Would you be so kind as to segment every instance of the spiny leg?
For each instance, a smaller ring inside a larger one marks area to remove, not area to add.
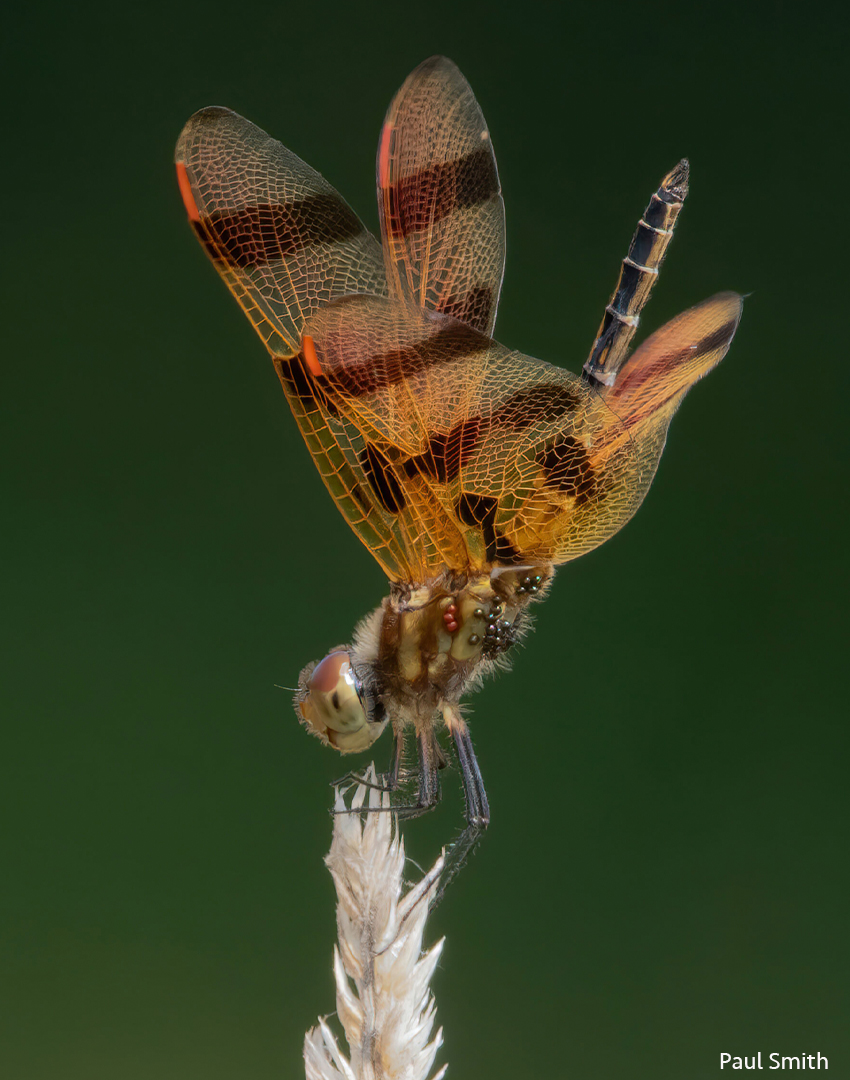
[[[466,807],[466,826],[458,839],[447,851],[445,867],[442,874],[439,888],[431,902],[432,909],[440,902],[449,884],[462,868],[485,832],[490,822],[490,810],[480,771],[466,724],[457,714],[452,712],[446,718],[453,738],[463,784]]]
[[[404,737],[403,729],[393,730],[393,748],[389,766],[387,772],[377,774],[375,782],[369,779],[357,771],[353,770],[336,780],[332,782],[331,786],[336,788],[351,784],[358,784],[377,791],[396,792],[405,779],[403,775]]]
[[[445,764],[445,759],[437,743],[433,727],[429,726],[426,730],[419,733],[417,739],[419,766],[419,777],[417,805],[422,813],[435,807],[441,798],[439,771],[441,765]]]
[[[441,792],[439,777],[439,770],[445,766],[446,760],[436,740],[433,728],[429,728],[417,736],[418,760],[418,794],[416,802],[408,803],[397,803],[386,806],[350,808],[336,811],[333,813],[357,813],[392,812],[401,820],[411,819],[422,815],[433,809],[440,802]],[[392,768],[395,772],[397,782],[394,787],[383,787],[353,776],[351,781],[362,782],[369,787],[377,787],[381,790],[396,791],[401,784],[401,762],[403,754],[403,732],[398,732]]]

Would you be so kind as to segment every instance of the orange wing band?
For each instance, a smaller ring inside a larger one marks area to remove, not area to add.
[[[389,186],[389,172],[390,150],[391,137],[393,129],[393,125],[389,123],[385,122],[382,129],[380,139],[378,159],[379,163],[378,170],[378,181],[381,188],[385,188]]]
[[[304,335],[302,339],[302,349],[305,360],[312,375],[317,376],[322,375],[322,369],[316,351],[313,338],[308,335]]]
[[[186,168],[182,162],[178,162],[176,166],[178,183],[181,195],[190,221],[196,222],[200,222],[200,214],[192,193],[190,180],[189,180]]]

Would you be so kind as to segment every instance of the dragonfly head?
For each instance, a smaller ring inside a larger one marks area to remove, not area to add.
[[[385,710],[374,692],[371,671],[368,665],[353,663],[348,647],[340,647],[333,650],[319,662],[310,664],[301,672],[294,702],[297,715],[303,724],[322,741],[343,753],[352,753],[367,750],[380,735],[386,726],[388,718]]]

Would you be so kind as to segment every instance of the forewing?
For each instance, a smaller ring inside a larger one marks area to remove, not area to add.
[[[456,462],[447,466],[446,453],[430,449],[466,415],[474,411],[476,377],[481,365],[472,362],[493,347],[490,339],[454,319],[385,299],[361,296],[344,298],[318,311],[305,327],[305,339],[314,355],[317,373],[313,379],[315,390],[338,417],[356,431],[357,462],[369,495],[392,518],[413,581],[423,581],[447,566],[460,570],[470,564],[464,532],[450,510],[440,469],[456,473]]]
[[[381,248],[337,192],[313,169],[262,130],[229,110],[215,107],[202,110],[189,120],[178,141],[176,152],[178,179],[192,229],[271,353],[293,413],[323,479],[346,520],[392,579],[409,575],[394,521],[364,487],[352,441],[358,436],[318,398],[300,345],[305,321],[324,304],[349,293],[387,294]]]
[[[315,170],[259,128],[231,110],[213,106],[199,111],[188,121],[178,141],[175,157],[182,195],[195,233],[273,355],[290,357],[299,351],[303,322],[322,304],[347,293],[387,294],[380,247],[344,200]]]
[[[434,57],[421,64],[406,80],[389,108],[381,134],[377,164],[378,201],[387,276],[392,296],[454,317],[488,336],[493,332],[504,269],[505,247],[505,222],[495,157],[483,115],[470,87],[456,66],[445,57]]]

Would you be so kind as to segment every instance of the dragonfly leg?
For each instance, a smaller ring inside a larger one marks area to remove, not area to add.
[[[449,884],[462,868],[482,837],[490,822],[490,810],[480,771],[466,724],[457,714],[452,713],[446,717],[453,738],[457,759],[461,770],[466,806],[466,826],[457,840],[447,851],[445,868],[441,876],[439,888],[431,902],[432,909],[440,902]]]
[[[367,777],[353,770],[331,783],[332,787],[340,787],[350,784],[359,784],[371,789],[383,792],[396,792],[405,779],[403,773],[402,764],[404,752],[404,731],[394,731],[393,751],[387,772],[377,774],[375,780],[371,780]]]
[[[446,759],[437,743],[433,728],[420,733],[417,739],[419,763],[418,770],[418,793],[415,802],[394,802],[387,806],[348,808],[338,810],[333,813],[356,813],[393,812],[401,821],[421,816],[434,808],[440,800],[441,794],[439,770],[445,766]],[[349,774],[351,780],[382,791],[396,792],[405,779],[401,765],[403,754],[403,732],[397,735],[392,764],[388,775],[391,779],[382,786]]]

